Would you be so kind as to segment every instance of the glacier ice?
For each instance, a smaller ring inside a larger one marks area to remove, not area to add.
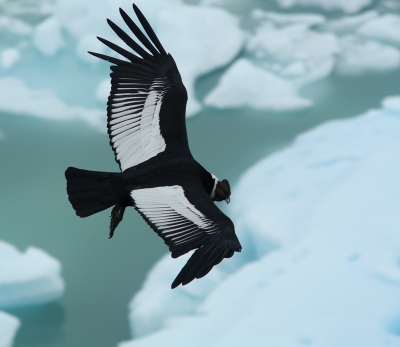
[[[336,1],[328,0],[277,0],[279,5],[284,8],[289,8],[295,6],[314,6],[319,7],[324,10],[327,11],[337,10],[341,10],[346,13],[353,13],[358,12],[364,8],[372,3],[372,0],[334,0]]]
[[[18,49],[11,47],[7,48],[0,51],[0,66],[4,68],[4,69],[8,69],[12,67],[17,61],[21,59],[21,55]]]
[[[223,75],[241,66],[247,68],[242,59],[250,60],[258,68],[264,69],[269,77],[276,77],[287,86],[288,94],[280,106],[266,102],[260,103],[257,95],[252,96],[252,100],[242,100],[241,104],[269,109],[287,110],[286,99],[298,98],[290,108],[298,102],[299,108],[305,107],[301,101],[312,102],[297,95],[305,86],[328,77],[334,72],[353,75],[362,73],[379,72],[398,68],[399,16],[389,12],[387,2],[380,4],[380,11],[374,10],[357,13],[371,1],[280,0],[279,4],[285,7],[296,6],[296,12],[302,10],[298,5],[316,6],[322,9],[319,13],[282,13],[253,9],[244,16],[236,16],[225,9],[209,6],[216,1],[201,1],[199,5],[192,5],[180,0],[137,0],[137,5],[142,9],[167,49],[175,57],[189,95],[187,110],[188,117],[202,110],[202,101],[196,98],[195,84],[198,78],[220,68]],[[101,115],[97,107],[108,98],[107,85],[104,80],[107,75],[107,66],[88,54],[88,50],[106,54],[114,54],[95,38],[98,35],[125,45],[108,27],[104,18],[109,17],[122,27],[126,27],[119,15],[114,2],[107,0],[97,2],[70,0],[45,0],[38,4],[29,0],[23,0],[17,7],[13,0],[1,3],[0,32],[8,38],[0,46],[0,78],[18,78],[35,93],[42,93],[41,89],[53,88],[58,101],[75,114],[87,111],[86,121],[97,128],[101,128],[100,119],[106,120],[104,103]],[[42,66],[49,64],[61,68],[61,63],[72,65],[70,74],[60,73],[60,81],[47,86],[48,75],[38,79],[36,74],[20,74],[28,68],[42,69],[44,74],[49,74]],[[225,100],[213,100],[214,90],[206,100],[208,105],[234,107]],[[345,13],[340,16],[323,15],[323,10],[340,9]],[[82,81],[81,92],[68,93],[68,85],[71,90],[78,79]],[[131,0],[123,0],[118,4],[132,14]],[[29,13],[39,17],[39,22],[22,20]],[[43,108],[36,108],[35,115],[42,109],[42,117],[50,119],[51,114]],[[230,2],[217,1],[225,7],[233,6]],[[232,84],[232,95],[241,88]],[[86,98],[81,95],[88,90],[93,90]],[[82,118],[70,115],[64,119]],[[247,21],[252,23],[248,28],[243,24]],[[13,113],[19,112],[19,106],[15,106]],[[15,38],[12,44],[8,42],[10,37]],[[4,111],[9,110],[11,102]]]
[[[265,20],[256,28],[256,32],[249,40],[246,46],[246,49],[251,58],[264,68],[283,77],[289,78],[298,84],[310,83],[312,81],[311,76],[319,76],[313,80],[326,78],[333,69],[335,56],[339,51],[337,40],[335,34],[318,32],[309,27],[317,23],[323,23],[323,17],[312,21],[297,15],[279,15],[282,19],[286,17],[286,23],[281,20],[277,23],[270,14],[266,13]],[[315,72],[320,70],[322,66],[329,66],[324,75],[320,75]],[[292,18],[293,22],[287,20]]]
[[[239,27],[237,18],[225,11],[217,8],[199,7],[184,4],[178,1],[167,1],[155,0],[150,2],[140,0],[135,2],[150,22],[163,45],[173,56],[177,63],[189,96],[187,111],[188,116],[194,115],[200,111],[201,105],[196,99],[194,88],[195,81],[200,76],[227,64],[238,54],[243,45],[244,35]],[[117,11],[114,4],[104,0],[100,3],[90,2],[59,0],[57,4],[54,19],[77,41],[75,49],[77,56],[89,63],[93,63],[97,60],[87,54],[88,50],[109,54],[110,50],[96,40],[96,36],[111,38],[111,31],[106,24],[105,18],[110,17],[118,23],[123,21],[117,17]],[[125,1],[119,4],[127,9],[131,7],[131,1]],[[115,35],[112,41],[123,44]]]
[[[257,109],[268,109],[280,111],[285,110],[301,109],[311,105],[311,101],[299,96],[296,86],[283,78],[257,66],[247,59],[241,58],[234,63],[222,77],[216,88],[209,93],[204,101],[206,105],[212,106],[218,108],[225,108],[250,107]]]
[[[0,309],[6,309],[45,303],[51,301],[58,299],[64,292],[64,282],[60,275],[61,269],[60,262],[40,249],[34,247],[30,247],[23,253],[12,245],[0,240]],[[0,347],[11,347],[15,335],[20,325],[19,319],[7,313],[0,311]]]
[[[305,107],[299,98],[312,104],[312,100],[306,100],[298,96],[302,88],[310,84],[328,77],[334,72],[340,75],[356,75],[388,71],[398,69],[400,65],[400,51],[397,43],[400,30],[400,16],[389,14],[381,14],[373,10],[354,15],[331,19],[326,19],[322,14],[296,13],[278,13],[256,9],[250,12],[254,31],[249,32],[244,55],[234,62],[224,73],[219,83],[204,100],[206,105],[219,108],[231,108],[241,106],[248,106],[258,109],[286,110]],[[275,91],[274,81],[278,79],[276,91],[279,96],[271,100],[271,91]],[[252,74],[238,68],[246,69],[250,71],[257,70],[258,74]],[[248,60],[256,66],[242,63]],[[297,101],[290,102],[294,97]]]
[[[393,44],[399,46],[400,44],[400,16],[395,14],[386,14],[372,19],[363,24],[362,26],[357,29],[357,33],[365,37],[374,39],[379,40],[386,43]]]
[[[106,63],[99,68],[100,60],[88,54],[88,50],[113,55],[110,49],[97,40],[96,35],[110,39],[118,44],[125,45],[112,31],[106,23],[106,17],[110,18],[122,27],[127,27],[119,15],[118,8],[113,2],[106,0],[96,2],[71,0],[59,0],[55,1],[41,1],[42,6],[22,0],[23,6],[13,8],[10,0],[3,4],[5,14],[0,16],[0,32],[9,40],[14,39],[14,46],[8,47],[0,46],[0,72],[0,78],[9,78],[2,81],[20,80],[20,88],[26,91],[22,85],[31,86],[29,93],[43,95],[43,101],[51,101],[57,106],[56,111],[49,112],[44,102],[40,108],[39,102],[35,103],[33,112],[26,112],[29,107],[21,111],[21,104],[3,101],[1,111],[39,116],[48,119],[68,119],[81,118],[96,128],[101,128],[100,119],[106,120],[104,106],[101,113],[95,108],[99,99],[103,100],[108,97],[103,88],[101,93],[90,92],[86,99],[76,93],[65,95],[68,84],[72,88],[77,79],[82,80],[87,86],[86,90],[93,87],[92,81],[98,78],[98,89],[107,74]],[[238,55],[243,46],[245,38],[237,17],[222,9],[190,5],[178,0],[139,0],[135,2],[142,10],[154,28],[166,48],[174,57],[177,62],[189,95],[187,110],[187,116],[195,115],[202,107],[195,94],[195,83],[198,77],[226,65]],[[60,81],[51,86],[54,91],[52,96],[42,90],[51,88],[46,85],[48,70],[43,68],[49,61],[51,67],[63,64],[73,64],[71,70],[76,72],[65,75],[64,71],[59,75]],[[37,74],[19,74],[28,67],[43,71],[44,79],[38,78]],[[133,15],[131,0],[124,0],[117,4]],[[29,14],[39,17],[38,23],[20,20]],[[18,69],[13,69],[13,65],[18,61]],[[82,64],[86,65],[83,76]],[[78,100],[79,104],[74,104],[73,99]]]
[[[336,34],[345,34],[352,33],[362,25],[367,22],[379,16],[378,11],[374,11],[370,10],[372,11],[368,11],[355,15],[349,16],[345,16],[338,19],[333,19],[326,22],[321,25],[321,29],[332,32]]]
[[[380,109],[372,110],[352,119],[330,121],[299,136],[291,146],[263,160],[251,168],[243,175],[235,189],[230,211],[243,247],[243,252],[217,266],[214,278],[195,281],[193,290],[188,285],[172,292],[169,288],[175,261],[165,256],[153,269],[131,305],[131,324],[140,328],[140,338],[120,343],[119,347],[173,346],[218,347],[251,345],[256,347],[265,345],[292,347],[311,345],[325,347],[348,346],[396,346],[400,344],[400,305],[398,298],[400,291],[400,243],[399,186],[400,165],[397,159],[400,154],[400,96],[394,96],[384,100]],[[180,312],[176,308],[180,305],[187,307]]]
[[[19,114],[37,117],[46,119],[63,120],[80,119],[97,128],[102,131],[105,129],[104,112],[101,110],[86,108],[85,107],[69,106],[57,97],[52,90],[40,89],[33,89],[28,87],[22,80],[10,77],[0,78],[0,89],[3,93],[0,93],[0,111],[7,112],[14,114]]]
[[[337,60],[336,71],[340,74],[344,74],[348,75],[353,74],[360,74],[371,71],[374,72],[378,72],[397,69],[400,65],[400,52],[397,48],[383,44],[373,40],[368,39],[355,35],[344,35],[339,40],[339,44],[341,53]]]
[[[250,35],[246,45],[245,57],[234,62],[222,77],[219,83],[209,94],[205,99],[205,105],[221,108],[231,108],[243,106],[280,111],[299,109],[310,106],[313,102],[299,96],[299,89],[308,84],[325,78],[330,75],[334,68],[336,56],[339,52],[339,48],[336,35],[329,33],[318,32],[311,27],[325,23],[325,19],[322,15],[302,14],[283,14],[254,10],[251,16],[259,23],[254,34]]]
[[[0,32],[5,32],[16,35],[21,36],[29,36],[32,34],[33,30],[32,26],[19,19],[8,16],[0,16]]]
[[[11,347],[13,343],[14,337],[20,325],[20,323],[19,319],[9,314],[0,311],[0,347]]]
[[[44,55],[51,56],[57,53],[61,49],[65,46],[65,43],[61,33],[61,27],[59,21],[55,17],[50,17],[39,24],[35,27],[32,40],[35,47]]]
[[[61,296],[64,290],[64,283],[60,275],[61,269],[61,265],[57,260],[38,248],[30,247],[23,254],[10,244],[0,241],[0,308],[6,308],[43,303],[57,299]]]

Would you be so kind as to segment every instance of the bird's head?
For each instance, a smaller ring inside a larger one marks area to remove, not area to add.
[[[221,181],[217,181],[212,199],[214,201],[221,201],[225,200],[229,205],[231,192],[230,186],[228,180],[225,179]]]

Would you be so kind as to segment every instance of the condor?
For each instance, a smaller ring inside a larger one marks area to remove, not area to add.
[[[148,22],[138,8],[133,3],[133,8],[147,36],[139,28],[121,8],[120,15],[142,46],[109,19],[108,23],[113,30],[136,54],[100,37],[97,39],[128,60],[91,52],[94,56],[112,63],[111,86],[107,110],[107,124],[110,143],[121,172],[113,173],[90,171],[70,167],[65,172],[69,200],[78,216],[86,217],[111,207],[110,239],[122,219],[126,206],[133,206],[149,225],[164,241],[175,258],[196,249],[172,284],[172,288],[187,284],[196,278],[204,277],[215,265],[241,251],[241,246],[236,235],[232,221],[216,207],[214,201],[225,201],[229,203],[231,192],[228,180],[219,181],[217,177],[207,171],[192,157],[188,143],[185,120],[187,93],[174,60],[164,49]]]

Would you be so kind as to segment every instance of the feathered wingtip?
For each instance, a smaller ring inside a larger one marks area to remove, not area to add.
[[[177,288],[180,284],[185,285],[191,282],[196,278],[201,278],[208,274],[214,266],[220,263],[225,258],[231,258],[235,252],[239,252],[243,249],[234,233],[233,235],[222,232],[223,233],[215,235],[216,239],[209,242],[199,248],[194,252],[173,282],[172,281],[171,289]]]
[[[135,4],[132,4],[133,8],[136,15],[144,30],[150,39],[150,41],[140,29],[123,9],[119,9],[121,16],[126,24],[135,36],[146,49],[139,45],[136,41],[117,25],[108,18],[107,21],[112,30],[138,55],[136,55],[117,45],[101,37],[97,37],[101,42],[133,63],[142,62],[146,60],[152,60],[160,54],[167,55],[167,53],[163,47],[151,26],[143,14]],[[102,54],[89,51],[88,53],[96,57],[117,65],[128,65],[131,64],[127,61]]]

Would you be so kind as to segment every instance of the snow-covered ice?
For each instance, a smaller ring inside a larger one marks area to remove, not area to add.
[[[60,275],[61,269],[61,264],[57,260],[38,248],[30,247],[23,253],[10,244],[0,241],[0,308],[6,308],[36,304],[52,301],[59,298],[63,294],[64,288],[64,283]]]
[[[347,120],[330,121],[298,137],[290,147],[263,160],[248,170],[234,189],[230,211],[243,247],[243,252],[221,263],[206,277],[187,286],[171,291],[169,286],[179,263],[165,256],[150,273],[143,287],[131,304],[132,329],[140,335],[138,339],[121,343],[118,347],[177,346],[203,347],[250,346],[298,347],[308,345],[324,347],[353,346],[371,347],[400,345],[400,248],[400,207],[399,164],[400,148],[400,97],[393,96],[384,100],[381,109],[371,110],[360,116]],[[176,307],[185,307],[179,313]]]
[[[307,107],[311,105],[311,101],[304,98],[298,95],[298,91],[295,85],[289,81],[255,65],[247,59],[242,58],[235,62],[222,77],[219,83],[216,87],[205,99],[204,104],[218,108],[226,108],[249,107],[257,109],[268,109],[278,111],[299,109]]]
[[[378,16],[378,11],[368,11],[355,15],[349,16],[345,16],[338,19],[334,19],[326,22],[320,27],[325,31],[330,31],[337,34],[345,34],[352,33],[362,25],[365,23]]]
[[[200,112],[201,106],[195,95],[194,85],[197,78],[227,64],[238,54],[244,43],[244,35],[239,26],[238,19],[223,9],[203,7],[184,4],[178,1],[164,1],[158,0],[150,1],[139,0],[135,2],[150,22],[166,50],[172,54],[177,63],[189,96],[187,111],[188,117]],[[78,57],[92,64],[98,60],[87,54],[88,50],[109,54],[110,50],[96,40],[96,36],[106,37],[117,43],[121,43],[119,39],[109,28],[105,20],[108,17],[125,27],[118,15],[115,5],[108,1],[94,2],[59,0],[54,17],[50,20],[60,24],[73,37],[77,40],[75,49]],[[123,1],[121,5],[134,17],[130,1]],[[44,38],[38,42],[45,42],[51,38]],[[56,42],[62,42],[61,37]]]
[[[14,337],[20,325],[20,323],[19,319],[9,314],[0,311],[0,347],[11,347],[13,343]]]
[[[197,100],[195,87],[199,77],[231,65],[230,69],[222,70],[222,74],[232,74],[232,67],[244,66],[242,59],[251,60],[256,66],[265,70],[267,75],[289,85],[282,105],[271,107],[270,102],[257,102],[245,100],[242,104],[270,109],[287,110],[286,99],[293,99],[293,92],[300,108],[304,107],[303,103],[305,99],[297,95],[301,88],[326,78],[335,72],[342,74],[355,74],[386,71],[398,68],[400,17],[391,11],[387,0],[365,12],[359,12],[370,4],[371,0],[277,0],[284,10],[276,13],[254,8],[242,17],[233,14],[225,9],[233,5],[225,0],[219,1],[201,1],[199,5],[189,4],[182,0],[139,0],[135,2],[151,23],[165,48],[174,56],[188,92],[187,116],[194,115],[202,109],[202,100]],[[85,118],[101,127],[99,119],[105,119],[104,103],[101,116],[93,107],[100,107],[98,100],[105,102],[108,96],[107,83],[103,81],[107,75],[106,63],[100,66],[100,60],[88,54],[88,50],[106,54],[117,55],[97,40],[96,36],[104,37],[124,46],[123,42],[109,28],[105,19],[109,18],[127,30],[114,3],[108,0],[94,2],[75,0],[45,0],[39,5],[29,1],[23,1],[24,8],[42,19],[35,22],[24,21],[24,13],[21,6],[14,12],[3,11],[0,17],[0,32],[15,37],[16,44],[0,47],[0,66],[4,77],[23,79],[24,84],[29,86],[34,75],[36,88],[48,89],[46,83],[48,76],[42,79],[33,74],[17,74],[19,69],[24,70],[29,66],[46,74],[50,73],[42,66],[60,66],[61,61],[74,66],[70,70],[80,74],[60,72],[60,83],[52,86],[59,102],[82,118],[80,109],[89,110]],[[94,90],[85,98],[75,93],[65,95],[68,85],[72,90],[77,80],[81,81],[82,90]],[[226,100],[213,100],[215,89],[206,99],[208,105],[233,108]],[[118,4],[134,17],[130,0],[122,0]],[[333,18],[323,11],[340,10]],[[6,1],[1,8],[10,9],[13,1]],[[242,87],[232,84],[232,95]],[[207,6],[216,3],[226,8]],[[252,24],[248,27],[241,25],[247,21]],[[290,7],[295,7],[295,12],[285,10]],[[314,13],[301,12],[303,8]],[[50,120],[51,115],[43,111]],[[77,118],[69,115],[66,119]],[[14,68],[16,61],[18,69]]]
[[[246,58],[239,58],[225,73],[216,87],[208,95],[205,99],[205,105],[221,108],[230,108],[248,106],[253,108],[280,111],[299,109],[310,106],[313,102],[298,95],[299,89],[306,85],[325,78],[334,70],[336,55],[340,52],[336,36],[330,33],[318,32],[311,27],[325,23],[325,18],[319,15],[305,14],[281,14],[257,10],[252,12],[252,17],[257,21],[262,21],[256,28],[254,34],[250,36],[246,45]]]
[[[103,131],[105,130],[104,111],[96,109],[91,109],[83,107],[77,107],[69,106],[59,99],[52,90],[40,89],[34,89],[30,88],[21,80],[9,77],[0,78],[0,107],[0,111],[14,114],[31,116],[45,119],[64,120],[80,119],[97,128]]]
[[[65,43],[61,33],[61,28],[60,24],[56,18],[50,17],[42,22],[37,26],[36,26],[34,31],[32,40],[35,47],[43,54],[47,56],[52,56],[65,46]]]
[[[400,15],[392,14],[387,14],[374,18],[364,24],[358,28],[357,33],[365,37],[372,38],[383,42],[392,44],[400,46]]]
[[[21,55],[18,49],[14,48],[10,48],[4,49],[0,51],[0,66],[4,68],[4,69],[8,69],[12,67],[17,61],[21,59]]]
[[[394,47],[388,46],[375,41],[354,35],[345,35],[339,39],[339,45],[341,49],[341,53],[337,60],[336,71],[340,74],[344,74],[348,75],[353,74],[361,74],[367,72],[380,72],[399,68],[400,64],[400,51]]]
[[[5,309],[40,304],[52,301],[57,299],[64,293],[64,282],[60,275],[61,269],[60,262],[42,250],[35,247],[30,247],[23,253],[12,245],[0,240],[0,309]],[[20,325],[19,319],[7,313],[0,311],[0,347],[11,347],[13,342],[14,337]]]
[[[19,19],[8,16],[1,16],[0,14],[0,33],[2,32],[6,32],[14,35],[23,36],[29,36],[32,34],[33,30],[32,26]]]
[[[326,20],[325,17],[319,14],[305,13],[283,13],[268,11],[264,11],[256,7],[251,13],[251,18],[254,20],[267,20],[274,24],[280,26],[296,24],[302,24],[308,27],[325,24]]]
[[[335,57],[339,50],[336,36],[330,33],[322,33],[311,29],[310,26],[317,21],[307,21],[300,16],[288,15],[287,17],[298,21],[293,23],[287,21],[284,26],[273,24],[273,20],[268,20],[262,23],[256,30],[255,35],[250,38],[247,44],[246,49],[251,58],[264,68],[283,77],[289,78],[298,84],[304,84],[327,77],[333,69],[334,65]],[[287,16],[279,15],[283,18]],[[324,74],[319,73],[323,70]]]
[[[294,6],[311,6],[318,7],[326,11],[340,10],[346,13],[354,13],[358,12],[364,8],[372,3],[372,0],[312,0],[277,0],[277,2],[281,7],[286,8],[290,8]]]

